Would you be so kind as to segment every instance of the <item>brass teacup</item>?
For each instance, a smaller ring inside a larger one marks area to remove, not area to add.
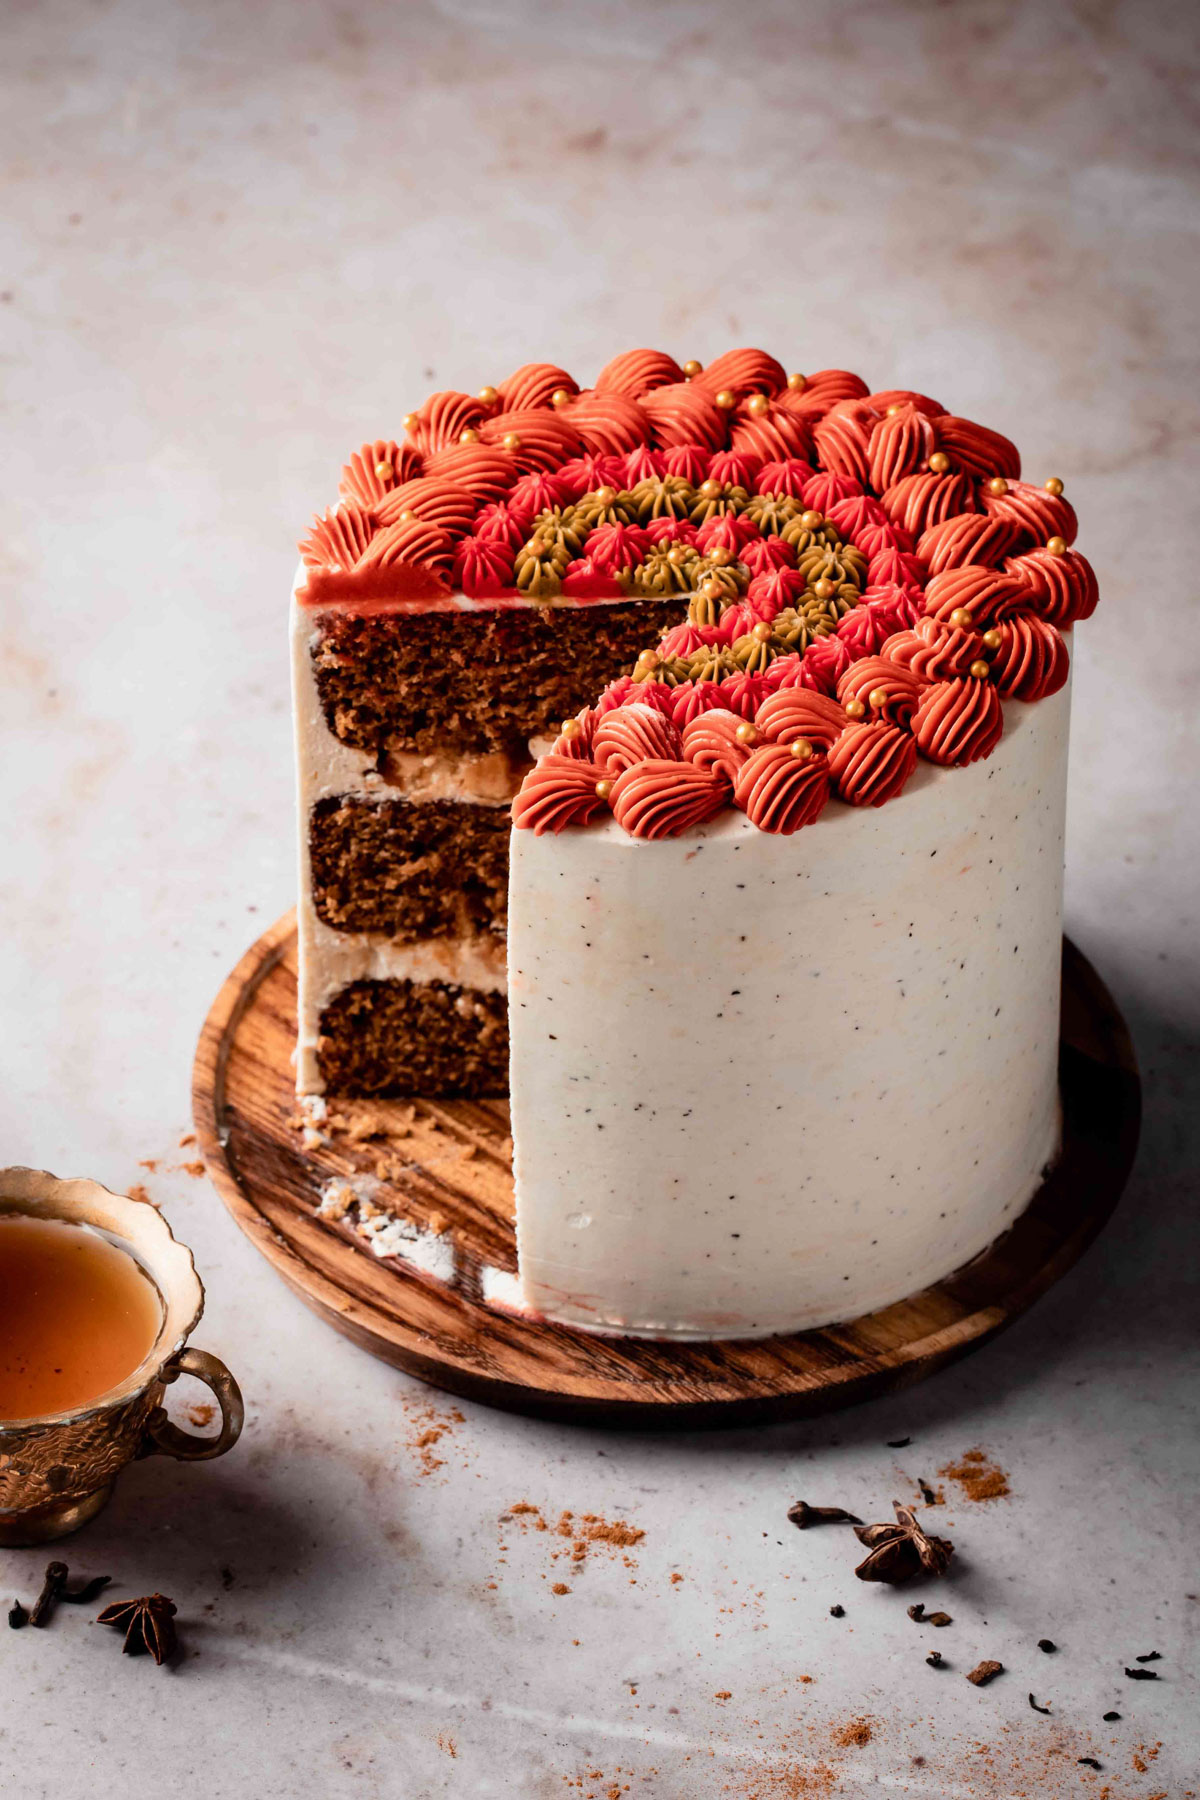
[[[134,1458],[161,1453],[182,1460],[206,1460],[222,1455],[236,1443],[243,1425],[243,1402],[237,1383],[219,1358],[185,1346],[203,1311],[204,1293],[189,1250],[176,1241],[164,1218],[151,1203],[117,1195],[89,1180],[59,1180],[43,1171],[11,1167],[0,1171],[0,1209],[93,1226],[133,1254],[153,1279],[162,1299],[163,1319],[151,1351],[122,1383],[82,1407],[42,1417],[0,1423],[0,1546],[34,1545],[67,1535],[95,1516],[108,1500],[118,1473]],[[221,1409],[221,1428],[211,1439],[193,1435],[172,1424],[161,1404],[166,1386],[187,1373],[209,1386]]]

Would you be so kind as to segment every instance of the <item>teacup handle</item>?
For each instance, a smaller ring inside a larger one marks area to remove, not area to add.
[[[182,1430],[171,1421],[162,1407],[156,1407],[147,1418],[144,1454],[164,1454],[180,1460],[206,1460],[221,1456],[234,1446],[240,1435],[244,1420],[244,1404],[237,1382],[221,1360],[212,1354],[188,1346],[172,1356],[164,1366],[159,1378],[164,1384],[171,1384],[182,1375],[192,1375],[209,1387],[221,1408],[221,1429],[216,1437],[202,1437]]]

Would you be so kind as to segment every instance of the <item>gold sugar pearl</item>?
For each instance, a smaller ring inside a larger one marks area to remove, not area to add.
[[[720,601],[725,597],[723,589],[719,583],[710,579],[703,583],[697,591],[697,597],[712,601]]]
[[[608,508],[613,505],[617,497],[616,490],[609,486],[599,488],[596,493],[596,500],[602,508]]]
[[[889,697],[887,690],[880,687],[870,691],[868,695],[868,703],[874,710],[881,710],[887,705]]]
[[[701,362],[695,359],[688,359],[682,366],[684,376],[690,380],[703,371],[703,366]]]
[[[989,664],[982,660],[976,660],[969,665],[969,675],[978,680],[986,680],[991,673]]]
[[[414,431],[419,423],[419,416],[416,412],[411,412],[405,415],[402,422],[403,428],[406,432],[410,432]]]
[[[572,717],[562,720],[560,735],[569,741],[573,741],[582,735],[582,727],[580,721],[576,718]]]
[[[793,391],[802,391],[807,385],[807,378],[802,373],[794,372],[788,376],[787,387]]]
[[[767,413],[770,403],[768,397],[762,394],[753,394],[747,402],[747,411],[752,415],[758,417]]]
[[[850,699],[845,704],[843,709],[849,718],[859,720],[865,717],[866,708],[862,701],[855,699]]]
[[[750,634],[757,643],[764,644],[770,641],[772,634],[772,627],[767,621],[759,621],[754,625]]]
[[[608,800],[611,794],[613,786],[613,782],[608,779],[602,779],[596,783],[595,790],[597,797],[603,801]]]
[[[520,435],[514,432],[510,432],[505,434],[502,440],[502,447],[507,451],[515,451],[521,447],[521,440]]]
[[[928,469],[935,474],[940,474],[948,472],[950,467],[950,461],[948,455],[941,451],[936,451],[928,458]]]
[[[1066,554],[1067,548],[1066,540],[1059,536],[1053,536],[1047,542],[1046,549],[1052,556],[1060,557]]]
[[[1009,490],[1009,484],[1003,476],[995,476],[988,481],[987,486],[989,493],[998,497],[1006,494]]]
[[[551,405],[556,409],[562,409],[570,404],[572,397],[568,390],[560,388],[553,391],[551,395]]]
[[[671,546],[667,553],[667,562],[676,567],[682,566],[688,560],[689,552],[686,546],[678,543]]]
[[[754,724],[747,721],[738,725],[735,731],[735,739],[743,745],[752,746],[759,741],[759,732]]]
[[[405,523],[413,520],[417,517],[411,509],[404,509],[398,516],[397,522]]]
[[[393,472],[393,467],[391,463],[387,461],[379,461],[374,466],[374,472],[377,478],[382,480],[391,479]]]
[[[721,492],[720,484],[709,477],[702,483],[698,491],[700,496],[706,499],[714,499],[719,497]]]
[[[824,522],[823,516],[819,511],[807,510],[801,516],[800,523],[803,529],[813,531],[820,529]]]
[[[498,390],[493,386],[489,385],[485,385],[478,392],[477,398],[485,405],[490,406],[494,404],[498,397]]]
[[[728,565],[734,560],[733,553],[727,546],[718,545],[708,552],[708,559],[714,566],[723,567]]]
[[[994,652],[1001,647],[1003,640],[1001,632],[993,627],[982,635],[982,643],[987,650]]]
[[[814,748],[810,740],[802,736],[796,738],[789,747],[791,755],[799,760],[808,760],[814,755]]]
[[[964,631],[970,630],[974,625],[973,615],[965,608],[956,608],[950,613],[948,621],[951,627]]]
[[[638,665],[646,669],[657,668],[660,659],[657,652],[650,648],[641,652],[638,658]]]
[[[479,433],[476,429],[468,427],[463,430],[459,436],[459,442],[463,444],[469,444],[479,441]]]
[[[737,403],[736,396],[731,390],[721,390],[714,397],[714,403],[719,409],[727,411],[733,410]]]
[[[1044,490],[1055,497],[1061,496],[1064,490],[1064,485],[1062,480],[1057,477],[1049,477],[1044,484]]]
[[[829,599],[835,594],[835,584],[827,578],[819,578],[813,585],[813,593],[819,599]]]

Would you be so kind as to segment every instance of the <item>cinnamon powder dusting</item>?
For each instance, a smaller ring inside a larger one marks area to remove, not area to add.
[[[985,1502],[1010,1496],[1011,1490],[1007,1475],[988,1455],[985,1450],[977,1447],[966,1451],[960,1459],[941,1468],[938,1473],[958,1486],[964,1499],[971,1502]]]
[[[724,1793],[739,1800],[830,1800],[842,1790],[835,1768],[824,1761],[812,1762],[784,1761],[755,1771],[745,1778],[745,1785],[725,1786]]]
[[[636,1568],[636,1561],[626,1553],[643,1540],[645,1531],[622,1520],[609,1520],[590,1512],[577,1514],[567,1508],[554,1520],[548,1519],[539,1507],[527,1501],[520,1501],[510,1506],[500,1520],[501,1527],[513,1521],[524,1531],[532,1530],[563,1541],[550,1549],[551,1561],[557,1561],[566,1556],[572,1569],[579,1570],[584,1566],[591,1552],[596,1549],[626,1552],[622,1558],[627,1568]]]
[[[438,1454],[438,1447],[455,1426],[465,1423],[465,1417],[458,1408],[452,1407],[443,1412],[431,1405],[405,1405],[411,1429],[407,1441],[408,1448],[415,1454],[420,1474],[424,1477],[432,1475],[445,1466],[445,1456]]]
[[[564,1775],[562,1779],[566,1788],[578,1792],[583,1800],[621,1800],[621,1796],[631,1793],[631,1782],[621,1777],[635,1773],[619,1766],[607,1773],[602,1769],[591,1767],[576,1775]],[[652,1777],[658,1771],[649,1771]]]
[[[841,1748],[862,1747],[871,1742],[873,1735],[872,1724],[866,1718],[856,1718],[834,1731],[833,1743]]]

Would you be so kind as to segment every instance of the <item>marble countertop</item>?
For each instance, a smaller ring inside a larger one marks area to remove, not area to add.
[[[1133,0],[1097,7],[769,4],[317,4],[52,0],[6,17],[0,342],[4,362],[2,1160],[145,1186],[196,1253],[210,1296],[197,1341],[229,1361],[249,1403],[243,1444],[218,1464],[134,1466],[107,1512],[63,1549],[74,1569],[177,1598],[185,1657],[162,1672],[70,1609],[45,1632],[0,1633],[0,1789],[20,1800],[101,1798],[160,1785],[179,1800],[479,1796],[782,1800],[868,1795],[1181,1797],[1200,1788],[1197,1634],[1197,983],[1195,781],[1200,645],[1188,539],[1195,510],[1196,30],[1184,6]],[[435,384],[475,387],[533,356],[592,373],[611,351],[644,342],[705,358],[731,343],[764,343],[792,366],[844,365],[929,392],[1020,439],[1031,476],[1063,475],[1105,603],[1079,636],[1069,835],[1068,927],[1118,995],[1137,1040],[1149,1102],[1140,1164],[1115,1221],[1068,1279],[1001,1340],[919,1388],[818,1423],[657,1439],[540,1424],[451,1402],[372,1360],[313,1319],[237,1232],[207,1181],[186,1173],[189,1070],[198,1024],[235,957],[290,903],[295,879],[284,618],[296,537],[353,444],[385,432]],[[857,1584],[846,1533],[794,1531],[784,1513],[798,1495],[877,1517],[924,1478],[942,1487],[959,1566],[936,1598],[955,1618],[943,1632],[909,1622],[906,1595]],[[595,1541],[580,1564],[554,1526],[565,1510],[629,1524],[637,1542]],[[972,1502],[945,1470],[980,1446],[1006,1474],[1008,1495]],[[0,1551],[0,1600],[36,1592],[46,1552]],[[961,1678],[983,1656],[1007,1668],[983,1691]],[[1158,1681],[1133,1684],[1123,1667],[1156,1649]]]

